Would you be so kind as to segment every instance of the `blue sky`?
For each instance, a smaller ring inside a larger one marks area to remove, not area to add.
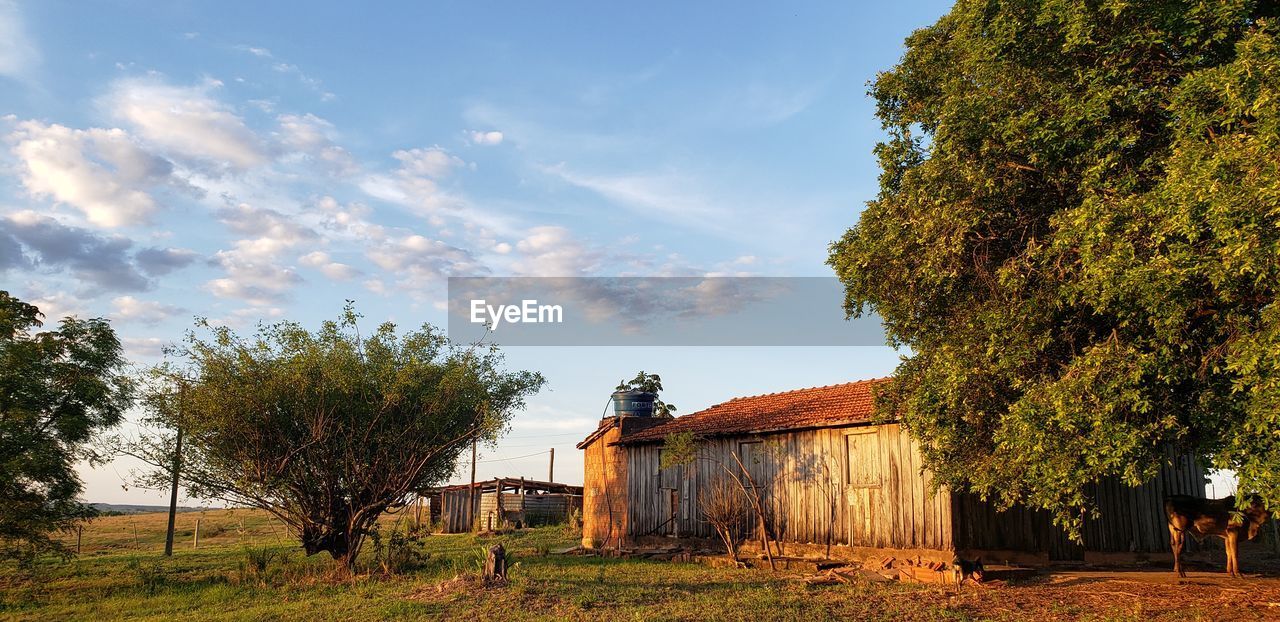
[[[133,360],[147,364],[199,314],[246,331],[258,321],[288,318],[314,325],[354,298],[370,324],[390,318],[403,326],[442,322],[446,276],[730,275],[827,276],[826,245],[845,230],[875,191],[877,170],[870,150],[881,135],[866,83],[901,56],[903,38],[946,12],[945,3],[602,3],[381,3],[374,9],[294,3],[0,1],[0,285],[55,317],[70,314],[111,317]],[[888,348],[523,348],[508,350],[510,366],[543,371],[551,383],[515,420],[507,442],[485,450],[479,475],[545,476],[546,455],[518,457],[556,446],[557,480],[581,481],[581,458],[572,445],[593,428],[615,383],[640,369],[663,374],[667,399],[687,413],[732,397],[887,375],[897,359]],[[160,502],[164,495],[121,487],[131,463],[121,461],[83,472],[91,501]]]

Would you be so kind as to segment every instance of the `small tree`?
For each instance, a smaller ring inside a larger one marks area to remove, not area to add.
[[[663,388],[660,376],[656,374],[648,374],[641,370],[631,381],[622,380],[615,390],[621,391],[634,390],[646,392],[659,396]],[[654,403],[654,416],[660,418],[673,418],[677,409],[675,405],[664,402],[658,397]]]
[[[94,515],[93,509],[76,501],[83,487],[73,467],[79,459],[97,459],[87,444],[97,432],[116,425],[131,402],[132,386],[122,371],[125,363],[119,341],[106,320],[63,318],[57,331],[30,332],[41,326],[39,309],[0,290],[0,558],[28,562],[41,552],[70,553],[66,547],[50,538],[52,532],[72,529],[78,522]]]
[[[703,517],[712,527],[726,548],[727,554],[735,563],[739,561],[737,550],[741,528],[750,515],[740,482],[734,481],[731,475],[717,473],[701,490],[699,496],[699,510]]]
[[[457,348],[430,326],[398,337],[394,325],[386,323],[365,339],[357,331],[357,315],[349,303],[341,318],[312,333],[292,321],[260,326],[253,339],[243,339],[227,328],[198,324],[212,334],[207,340],[192,333],[175,353],[181,362],[152,369],[147,396],[155,423],[184,432],[181,478],[191,496],[222,499],[268,510],[297,533],[308,556],[323,551],[350,568],[367,534],[382,513],[405,506],[417,494],[449,477],[459,456],[473,438],[493,442],[505,428],[508,420],[545,381],[539,373],[501,371],[501,355],[493,348]],[[156,467],[141,483],[162,489],[172,474],[172,445],[163,438],[123,444],[123,449]]]
[[[735,485],[740,493],[742,502],[747,511],[745,516],[754,515],[762,549],[769,563],[771,570],[776,569],[771,546],[772,537],[769,525],[769,518],[767,490],[772,486],[770,481],[760,481],[753,477],[736,451],[730,451],[731,464],[702,455],[701,446],[692,432],[670,433],[664,438],[663,455],[660,466],[664,468],[694,464],[698,460],[707,461],[718,467],[722,473],[716,476],[724,478],[721,483]],[[700,499],[700,504],[705,503],[705,499]]]

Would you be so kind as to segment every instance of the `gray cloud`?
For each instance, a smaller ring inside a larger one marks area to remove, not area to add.
[[[122,237],[101,237],[86,229],[64,225],[53,219],[41,216],[33,212],[19,212],[0,219],[0,244],[6,236],[17,241],[27,250],[26,257],[39,266],[68,270],[78,279],[86,284],[111,291],[142,291],[150,288],[153,284],[131,259],[132,241]],[[12,255],[13,250],[0,252]]]
[[[0,272],[13,268],[27,268],[31,264],[23,253],[20,245],[17,239],[4,230],[4,223],[0,221]]]
[[[195,252],[187,249],[150,247],[139,251],[134,256],[134,260],[141,270],[152,276],[161,276],[185,267],[194,262],[199,255]]]

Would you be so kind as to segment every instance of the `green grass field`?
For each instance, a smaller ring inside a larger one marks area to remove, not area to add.
[[[849,619],[872,620],[1063,619],[1133,620],[1148,619],[1213,619],[1232,610],[1210,598],[1181,598],[1160,609],[1158,590],[1140,589],[1143,598],[1097,597],[1097,591],[1042,585],[954,593],[943,588],[895,584],[805,585],[796,575],[758,570],[711,568],[695,564],[558,555],[548,552],[574,545],[579,537],[564,527],[549,527],[490,537],[467,534],[426,536],[423,547],[426,558],[414,571],[392,576],[367,571],[344,577],[336,575],[328,558],[306,558],[281,529],[258,511],[234,510],[179,515],[179,546],[173,558],[162,558],[164,514],[98,518],[84,531],[81,556],[70,561],[43,560],[31,575],[7,568],[0,572],[0,620],[300,620],[469,619],[806,620]],[[510,586],[486,590],[454,578],[478,571],[482,549],[500,541],[514,558]],[[201,547],[191,548],[195,519],[201,518]],[[251,562],[271,558],[260,573]],[[383,530],[393,529],[397,518],[389,517]],[[367,546],[362,559],[372,560]]]

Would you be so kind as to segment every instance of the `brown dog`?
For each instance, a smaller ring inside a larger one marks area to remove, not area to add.
[[[1174,559],[1174,570],[1181,577],[1187,576],[1180,563],[1180,556],[1187,533],[1200,542],[1207,536],[1224,537],[1227,557],[1227,573],[1234,578],[1240,575],[1238,559],[1238,543],[1242,535],[1250,540],[1255,538],[1263,525],[1270,517],[1270,513],[1256,495],[1249,497],[1249,505],[1242,510],[1237,510],[1235,496],[1214,500],[1181,495],[1176,495],[1165,498],[1165,507]]]

